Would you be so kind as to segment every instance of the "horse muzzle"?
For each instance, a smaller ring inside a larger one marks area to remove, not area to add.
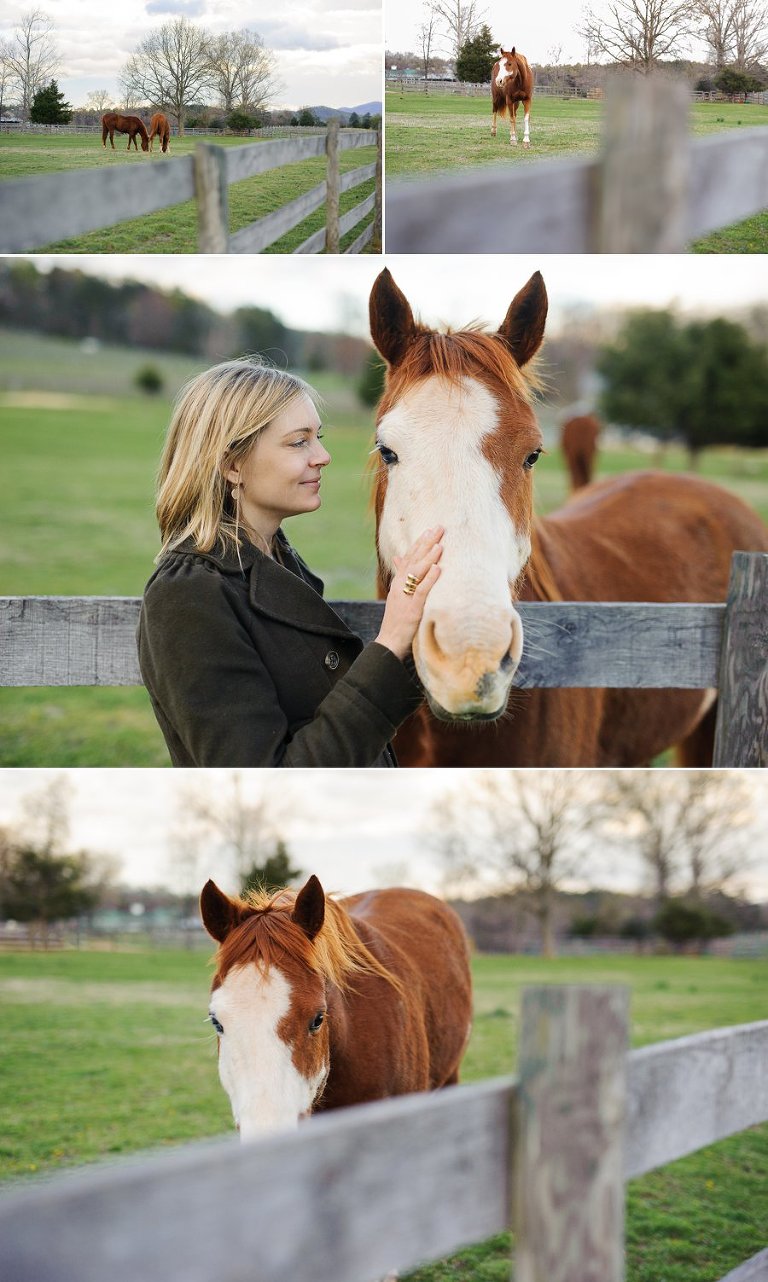
[[[432,712],[440,720],[484,721],[498,719],[505,711],[511,686],[522,652],[522,624],[515,610],[511,609],[484,615],[479,627],[459,628],[447,612],[426,612],[414,643],[413,652],[416,668]]]

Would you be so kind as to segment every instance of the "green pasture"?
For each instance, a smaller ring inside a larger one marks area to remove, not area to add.
[[[535,96],[531,112],[531,148],[509,147],[509,122],[499,118],[497,137],[490,135],[490,98],[434,93],[425,94],[389,88],[386,95],[386,178],[420,177],[502,162],[514,165],[531,165],[544,158],[594,153],[599,149],[603,104],[599,101]],[[768,106],[755,104],[695,103],[691,105],[690,124],[694,136],[768,124]],[[768,212],[698,240],[691,248],[697,253],[768,252]],[[518,111],[518,140],[522,139],[521,115]]]
[[[105,346],[90,354],[77,342],[12,331],[0,332],[0,548],[0,595],[141,595],[159,547],[153,509],[154,480],[173,396],[184,381],[207,363],[203,360]],[[144,689],[43,688],[0,690],[0,766],[160,766],[169,762]],[[371,599],[375,594],[374,539],[367,468],[373,433],[373,413],[361,406],[349,381],[328,371],[306,375],[325,397],[326,443],[334,461],[323,477],[323,506],[318,513],[287,522],[290,536],[304,557],[323,576],[330,599]],[[700,462],[700,473],[739,494],[768,520],[768,451],[706,450]],[[669,448],[659,460],[626,448],[602,451],[598,471],[604,475],[652,465],[676,471],[687,468],[683,452]],[[563,503],[568,484],[555,447],[536,465],[536,507],[542,514]],[[136,370],[150,360],[165,376],[165,393],[158,397],[137,396],[132,388]],[[539,416],[553,435],[558,411],[544,404]]]
[[[215,1039],[205,1019],[209,978],[208,950],[0,954],[0,1003],[4,1032],[0,1053],[6,1119],[0,1139],[0,1178],[10,1183],[124,1153],[164,1147],[232,1131],[228,1103],[216,1076]],[[638,1046],[715,1027],[755,1020],[765,1016],[767,976],[764,963],[703,958],[587,958],[549,962],[533,958],[483,956],[474,958],[475,1022],[462,1080],[473,1081],[514,1071],[521,988],[531,984],[573,982],[626,984],[632,991],[632,1045]],[[734,1137],[630,1184],[627,1210],[628,1282],[711,1282],[763,1247],[768,1198],[764,1175],[768,1154],[768,1125]],[[413,1274],[413,1282],[498,1282],[507,1277],[508,1239],[500,1237]]]
[[[217,136],[173,138],[166,157],[156,147],[153,153],[127,151],[124,137],[121,145],[115,137],[115,151],[102,146],[100,134],[6,134],[0,134],[0,178],[9,179],[97,167],[143,164],[160,165],[173,158],[194,153],[197,142],[210,142],[225,146],[241,146],[260,142],[257,137],[243,138]],[[186,201],[158,212],[38,248],[40,252],[129,254],[134,253],[195,253],[197,249],[197,218],[195,201]],[[274,211],[316,186],[325,177],[326,161],[321,155],[228,186],[230,232],[235,232]],[[263,252],[270,253],[290,253],[324,223],[324,208],[319,209]],[[340,167],[343,172],[371,163],[375,158],[375,147],[341,152]],[[374,191],[373,179],[354,189],[340,195],[340,211],[343,215]],[[347,233],[340,243],[343,250],[361,231],[359,226]]]

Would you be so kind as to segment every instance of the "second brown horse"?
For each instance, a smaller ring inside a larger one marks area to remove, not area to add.
[[[149,134],[150,146],[150,151],[152,151],[155,137],[159,137],[161,144],[162,152],[165,153],[169,150],[170,130],[170,125],[166,116],[161,113],[156,113],[151,117]]]
[[[105,148],[108,136],[113,150],[114,150],[114,133],[129,134],[128,151],[132,143],[138,152],[138,147],[136,140],[137,136],[141,138],[141,149],[145,152],[150,148],[146,126],[140,117],[133,115],[124,115],[114,112],[107,112],[102,117],[102,143]]]

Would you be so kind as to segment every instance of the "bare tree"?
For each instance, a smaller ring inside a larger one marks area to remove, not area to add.
[[[113,106],[113,96],[108,89],[98,89],[88,93],[86,101],[88,109],[99,113],[103,113]]]
[[[698,16],[705,24],[700,33],[710,51],[716,70],[722,69],[732,58],[733,24],[733,0],[698,0],[696,11]]]
[[[60,856],[67,847],[71,829],[70,810],[72,792],[70,780],[64,774],[54,776],[39,789],[21,798],[21,819],[17,827],[18,831],[17,840],[22,840],[28,845],[35,847],[49,856]]]
[[[590,50],[603,54],[614,62],[646,74],[652,71],[660,59],[681,56],[692,30],[695,19],[695,0],[610,0],[605,17],[591,8],[586,10],[578,32],[587,42]]]
[[[150,104],[163,107],[170,111],[176,119],[180,137],[183,133],[185,110],[196,97],[210,87],[211,73],[208,51],[210,39],[206,31],[190,22],[184,15],[170,21],[144,38],[129,59],[121,78],[127,102],[145,101]]]
[[[433,5],[429,4],[425,6],[424,19],[417,32],[419,53],[425,84],[425,93],[428,92],[427,81],[431,65],[432,50],[436,33],[438,21],[438,15]]]
[[[11,51],[10,41],[3,39],[0,42],[0,119],[2,119],[7,108],[8,104],[8,90],[13,78],[9,58]]]
[[[734,66],[740,71],[747,72],[766,59],[768,52],[768,18],[765,5],[751,0],[734,0],[732,21]]]
[[[53,23],[41,9],[35,9],[23,14],[7,46],[4,57],[10,79],[18,94],[22,118],[27,120],[35,93],[56,75],[60,62],[60,57],[53,38]]]
[[[217,93],[225,111],[230,112],[237,107],[247,111],[257,111],[265,107],[279,89],[275,76],[276,60],[274,54],[265,47],[260,35],[256,32],[245,29],[240,31],[227,32],[211,39],[208,52],[212,86]]]
[[[192,877],[199,873],[203,881],[209,877],[231,878],[240,886],[254,864],[263,864],[272,853],[281,834],[281,810],[273,795],[262,785],[258,790],[250,776],[245,783],[238,772],[230,774],[225,786],[218,783],[205,785],[198,780],[181,794],[178,820],[170,835],[171,852],[174,865],[184,879],[185,888],[189,886]]]
[[[433,7],[435,15],[447,25],[452,57],[456,58],[465,42],[476,34],[485,16],[485,10],[478,10],[477,0],[436,0]]]

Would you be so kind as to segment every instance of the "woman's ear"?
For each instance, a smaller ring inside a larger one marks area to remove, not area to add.
[[[220,466],[220,472],[224,479],[229,483],[235,485],[239,485],[241,480],[241,470],[239,465],[233,464],[230,459],[224,459]]]

